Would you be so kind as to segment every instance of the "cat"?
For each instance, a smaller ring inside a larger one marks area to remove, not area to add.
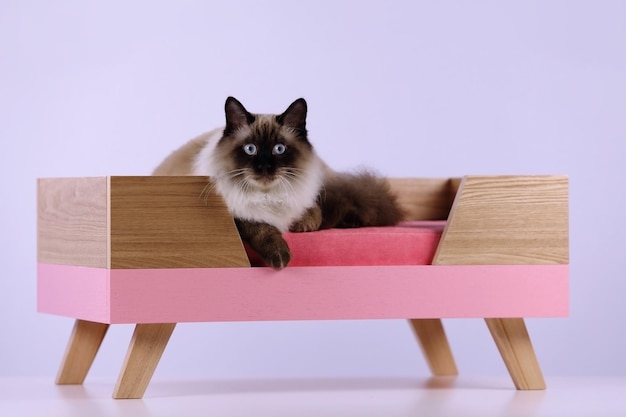
[[[404,213],[385,179],[369,172],[341,173],[333,171],[317,154],[308,138],[306,126],[307,104],[303,98],[296,99],[282,114],[251,114],[235,97],[227,97],[225,104],[226,125],[199,136],[173,152],[153,171],[153,175],[193,175],[210,177],[214,189],[225,201],[243,241],[256,251],[264,262],[275,269],[281,269],[287,266],[291,258],[290,249],[281,235],[287,231],[304,232],[337,227],[341,228],[394,225],[403,219]]]

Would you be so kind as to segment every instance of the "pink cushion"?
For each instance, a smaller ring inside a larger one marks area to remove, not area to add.
[[[347,229],[333,229],[304,233],[288,233],[284,235],[292,253],[292,259],[289,266],[359,266],[386,265],[430,265],[445,225],[445,221],[417,221],[403,223],[397,226]],[[252,250],[246,247],[252,266],[263,266],[263,262],[259,258]]]

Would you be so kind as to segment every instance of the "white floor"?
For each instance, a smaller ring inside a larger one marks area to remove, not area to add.
[[[55,416],[72,417],[129,416],[136,417],[161,416],[252,416],[256,417],[339,416],[429,416],[481,417],[502,416],[549,416],[584,417],[626,416],[626,378],[547,378],[548,391],[520,392],[514,390],[510,381],[503,379],[474,379],[460,378],[400,379],[366,378],[360,379],[244,380],[153,380],[143,400],[112,400],[111,394],[115,380],[88,380],[84,386],[54,386],[52,379],[0,379],[0,417],[41,417]]]

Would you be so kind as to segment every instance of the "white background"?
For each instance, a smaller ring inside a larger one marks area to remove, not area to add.
[[[571,317],[566,319],[532,319],[527,324],[546,375],[626,375],[625,296],[624,199],[626,120],[626,2],[618,1],[443,1],[310,1],[167,1],[4,1],[0,2],[0,163],[1,175],[0,376],[55,375],[73,320],[36,314],[35,186],[37,177],[148,174],[165,155],[191,137],[222,124],[224,98],[234,94],[253,112],[280,112],[301,95],[309,101],[309,135],[321,155],[335,168],[346,169],[366,165],[392,176],[459,176],[465,174],[545,173],[570,175],[571,273]],[[427,375],[426,367],[405,321],[179,324],[158,369],[157,375],[207,378],[408,376]],[[463,374],[504,375],[505,371],[482,320],[445,321],[460,370]],[[90,375],[115,377],[123,359],[132,326],[113,326]]]

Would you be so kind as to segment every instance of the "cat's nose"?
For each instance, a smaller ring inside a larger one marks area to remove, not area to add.
[[[265,174],[270,173],[273,171],[273,165],[269,163],[258,163],[257,166],[257,170]]]
[[[262,174],[266,174],[269,172],[270,168],[269,164],[258,164],[256,167],[257,171],[264,173]]]

